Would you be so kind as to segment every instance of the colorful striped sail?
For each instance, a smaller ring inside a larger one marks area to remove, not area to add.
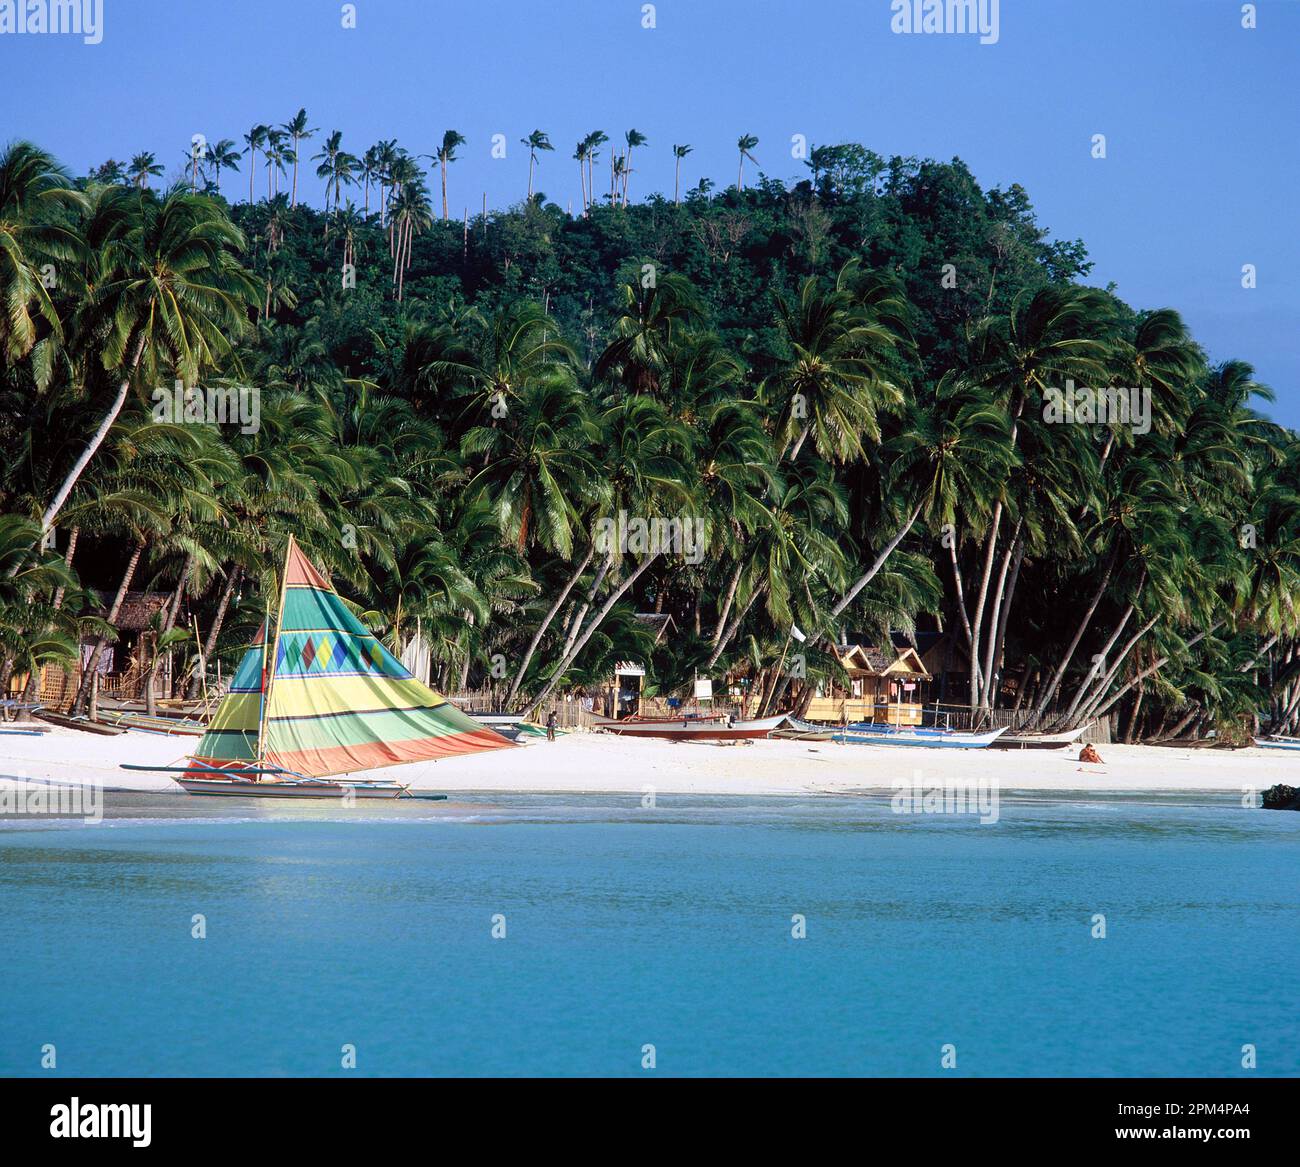
[[[265,623],[248,650],[192,758],[205,767],[282,769],[305,777],[326,777],[410,762],[437,759],[511,746],[510,741],[474,720],[417,679],[361,624],[291,538],[282,583],[278,630],[268,647]]]

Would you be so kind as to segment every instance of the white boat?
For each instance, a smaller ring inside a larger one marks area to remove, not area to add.
[[[676,718],[649,718],[631,717],[619,720],[596,715],[591,719],[599,730],[625,736],[660,737],[675,740],[732,740],[764,737],[787,720],[785,713],[774,716],[755,720],[731,721],[722,716],[697,717],[688,715]]]
[[[970,733],[930,728],[900,728],[869,723],[860,723],[835,730],[833,740],[844,744],[933,748],[986,748],[1007,732],[1006,727],[983,733]]]
[[[1277,735],[1268,736],[1254,739],[1254,744],[1261,748],[1300,750],[1300,738]]]
[[[1076,729],[1052,734],[1026,734],[1022,733],[1008,734],[991,744],[992,748],[1001,749],[1061,749],[1076,744],[1079,738],[1093,723],[1089,723]]]

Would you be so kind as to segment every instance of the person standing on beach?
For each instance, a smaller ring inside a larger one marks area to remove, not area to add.
[[[551,742],[555,741],[557,720],[555,711],[553,709],[548,715],[546,724],[547,734],[547,740]]]

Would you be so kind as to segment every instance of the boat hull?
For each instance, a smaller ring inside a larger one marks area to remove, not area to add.
[[[1260,748],[1292,750],[1300,750],[1300,739],[1294,738],[1256,738],[1253,743]]]
[[[359,798],[397,798],[405,795],[406,787],[395,784],[327,781],[257,782],[236,779],[179,777],[175,780],[190,794],[212,796],[294,798],[321,798],[336,799],[348,796]]]
[[[786,720],[784,714],[759,720],[733,722],[730,726],[723,719],[617,720],[598,716],[593,718],[596,727],[604,731],[624,736],[664,738],[670,740],[739,740],[764,738]]]
[[[1004,728],[980,734],[970,734],[932,730],[893,730],[885,731],[850,728],[833,733],[833,740],[845,744],[891,746],[918,748],[941,748],[974,749],[987,748],[1006,732]]]
[[[1079,729],[1055,734],[1038,734],[1016,735],[1008,734],[992,743],[991,749],[1062,749],[1075,745],[1088,727],[1084,726]]]

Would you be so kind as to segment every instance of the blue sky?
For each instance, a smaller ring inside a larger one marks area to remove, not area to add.
[[[445,128],[456,127],[471,139],[449,176],[455,212],[519,200],[527,183],[527,154],[517,140],[536,127],[548,132],[557,149],[543,158],[537,185],[562,206],[580,199],[573,144],[595,127],[615,136],[634,126],[650,138],[636,160],[631,195],[672,188],[671,143],[692,143],[684,178],[735,182],[737,137],[753,132],[762,171],[784,179],[807,173],[789,152],[792,134],[816,143],[859,141],[880,153],[964,159],[985,187],[1019,181],[1055,237],[1084,238],[1096,265],[1093,278],[1138,307],[1174,306],[1215,359],[1248,358],[1278,394],[1274,417],[1300,427],[1300,234],[1296,229],[1300,163],[1294,132],[1300,108],[1300,1],[1260,0],[1257,29],[1244,30],[1239,0],[1001,0],[998,43],[982,45],[975,36],[893,34],[890,0],[660,0],[653,29],[644,29],[641,0],[461,0],[356,0],[357,28],[344,30],[335,0],[104,0],[104,41],[90,46],[73,37],[0,36],[1,140],[28,136],[53,151],[75,171],[147,148],[176,173],[192,134],[238,139],[255,122],[284,122],[305,104],[315,127],[343,130],[345,147],[358,153],[380,137],[394,137],[414,153],[430,153]],[[495,132],[510,142],[505,161],[489,156]],[[1091,158],[1091,136],[1106,134],[1107,159]],[[320,203],[321,186],[313,176],[300,183],[306,197]],[[1245,263],[1258,267],[1257,288],[1240,286]],[[225,181],[228,195],[247,190],[247,174]]]

